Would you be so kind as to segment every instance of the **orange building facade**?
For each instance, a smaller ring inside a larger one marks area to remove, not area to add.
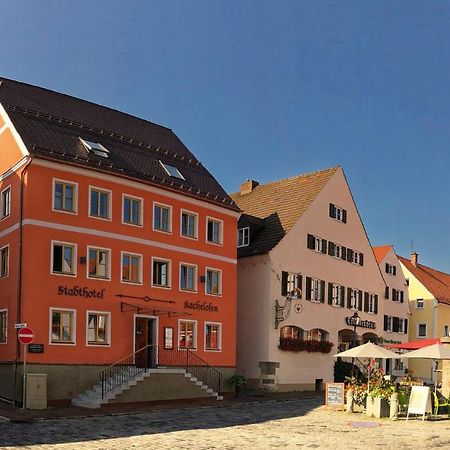
[[[1,194],[0,247],[3,251],[0,284],[0,375],[3,385],[0,397],[20,398],[20,374],[24,348],[17,344],[16,323],[25,323],[34,330],[34,344],[26,353],[30,371],[48,374],[48,400],[71,399],[97,381],[99,368],[111,365],[147,346],[152,347],[150,366],[158,367],[167,349],[188,349],[203,361],[225,374],[232,373],[236,365],[236,248],[237,208],[209,173],[168,129],[77,99],[4,79],[0,87],[0,190]],[[32,95],[39,100],[42,111],[37,112],[25,104]],[[101,111],[105,112],[99,123],[92,123]],[[54,111],[54,99],[62,101]]]

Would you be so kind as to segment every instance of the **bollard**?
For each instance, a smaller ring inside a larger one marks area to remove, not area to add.
[[[349,388],[346,394],[346,413],[353,413],[354,406],[353,389]]]
[[[393,392],[390,398],[390,419],[395,420],[399,419],[398,418],[398,411],[399,403],[398,396],[398,392]]]

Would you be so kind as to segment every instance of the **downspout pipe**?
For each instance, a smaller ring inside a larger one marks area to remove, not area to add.
[[[17,286],[17,300],[16,319],[16,323],[21,323],[22,315],[22,277],[23,255],[23,227],[24,205],[24,179],[27,171],[32,161],[32,157],[28,157],[28,160],[20,175],[20,206],[19,229],[18,269]],[[16,407],[16,395],[18,364],[20,360],[20,344],[17,338],[16,340],[16,353],[14,367],[13,394],[12,392],[12,404]]]

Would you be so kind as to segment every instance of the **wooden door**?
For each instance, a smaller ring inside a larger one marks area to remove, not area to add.
[[[155,328],[154,330],[155,319],[144,317],[136,317],[135,336],[135,363],[137,367],[144,367],[146,368],[155,367],[156,362],[154,356],[156,354],[156,350],[154,346],[154,338]]]

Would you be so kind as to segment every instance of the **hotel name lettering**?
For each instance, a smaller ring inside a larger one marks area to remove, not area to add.
[[[57,291],[57,295],[63,295],[67,296],[87,298],[100,299],[104,299],[104,296],[106,289],[97,290],[86,287],[75,286],[73,287],[62,286],[58,286]]]
[[[193,302],[185,301],[184,304],[184,308],[197,310],[209,312],[218,312],[218,307],[214,305],[210,302],[199,302],[201,301]]]
[[[358,324],[355,319],[351,316],[345,318],[346,323],[351,326],[355,326],[364,328],[375,329],[376,327],[376,323],[372,321],[364,320],[360,320]]]

